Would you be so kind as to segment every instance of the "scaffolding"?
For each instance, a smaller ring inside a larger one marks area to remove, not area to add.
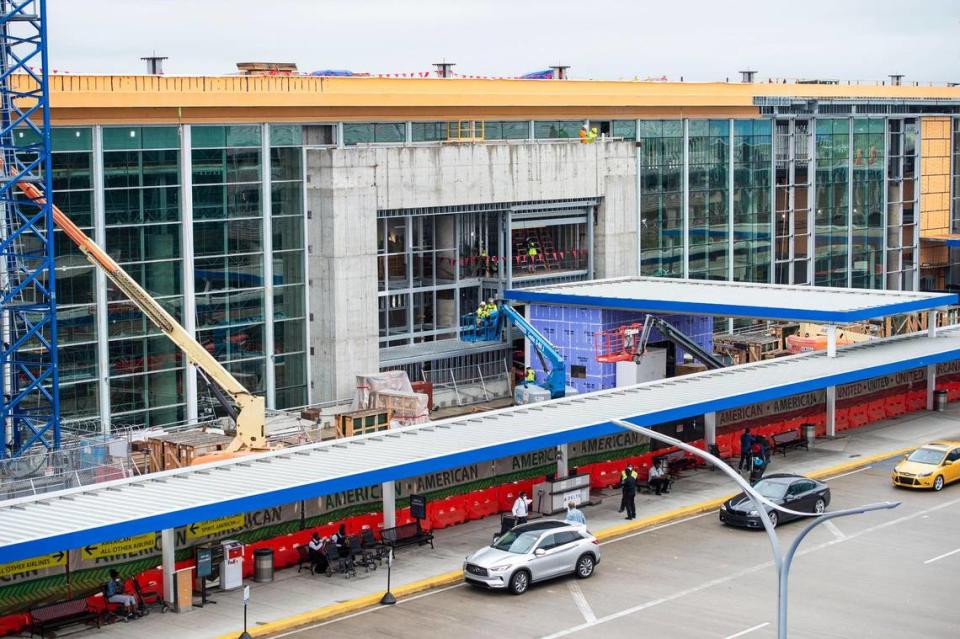
[[[2,443],[0,457],[19,456],[34,447],[56,450],[60,447],[60,438],[55,308],[54,249],[52,206],[49,202],[30,200],[19,194],[18,183],[33,183],[45,193],[51,193],[50,117],[47,71],[48,66],[44,0],[0,0],[0,96],[3,102],[0,129],[0,149],[3,165],[0,186],[0,260],[0,368],[4,395],[0,408]]]

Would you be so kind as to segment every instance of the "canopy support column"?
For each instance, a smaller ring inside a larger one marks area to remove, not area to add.
[[[927,381],[926,404],[926,408],[929,412],[934,410],[934,393],[936,389],[936,378],[937,364],[929,364],[927,367]]]
[[[831,358],[835,358],[837,349],[837,327],[834,325],[829,325],[826,327],[827,345],[827,355]]]
[[[711,446],[716,446],[716,412],[710,412],[704,414],[705,434],[705,440],[706,448],[709,452]]]
[[[557,447],[556,463],[557,462],[556,478],[562,478],[567,477],[569,473],[568,459],[569,451],[569,444],[562,444]]]
[[[163,600],[172,606],[175,598],[174,576],[175,568],[175,529],[168,528],[161,531],[162,570],[163,580]]]
[[[836,386],[831,386],[826,389],[826,436],[831,438],[836,436]]]
[[[389,481],[381,484],[381,491],[383,511],[383,524],[384,528],[391,528],[396,526],[396,502],[395,481]]]

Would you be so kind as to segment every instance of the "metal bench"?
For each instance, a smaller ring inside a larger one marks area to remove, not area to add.
[[[800,430],[793,430],[776,434],[772,436],[774,448],[774,452],[781,452],[785,457],[787,449],[801,447],[808,450],[808,443]]]
[[[30,610],[31,622],[31,638],[35,633],[44,638],[46,632],[70,625],[82,623],[88,625],[92,622],[96,623],[98,630],[101,626],[101,614],[90,609],[86,599],[74,599],[38,607]]]
[[[434,537],[432,533],[422,530],[419,520],[391,528],[385,528],[380,531],[380,535],[382,543],[391,548],[396,549],[403,546],[416,544],[419,545],[430,544],[431,548],[435,548],[433,542]]]

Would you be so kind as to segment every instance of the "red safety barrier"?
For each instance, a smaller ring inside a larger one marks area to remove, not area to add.
[[[472,492],[466,495],[466,507],[468,520],[476,520],[496,514],[499,510],[498,500],[496,488],[490,488]]]
[[[867,424],[870,420],[868,412],[868,404],[864,403],[851,406],[849,410],[848,428],[858,428]]]
[[[944,384],[945,390],[947,391],[948,399],[951,402],[960,400],[960,381],[949,381]]]
[[[461,496],[454,496],[443,500],[429,503],[427,510],[428,519],[430,520],[432,528],[441,529],[464,522],[467,518],[466,510],[464,504],[464,498]]]
[[[626,464],[619,462],[612,462],[608,461],[595,464],[591,476],[591,488],[606,489],[615,486],[620,480],[621,473]]]
[[[906,403],[907,405],[907,395],[902,393],[903,394],[895,394],[886,398],[884,405],[885,413],[886,418],[892,418],[901,416],[907,412]]]
[[[498,507],[501,512],[510,512],[512,509],[521,489],[518,482],[512,482],[498,486]]]
[[[31,625],[31,619],[28,613],[19,613],[16,614],[0,617],[0,636],[11,634],[18,634]]]
[[[835,430],[838,432],[848,429],[850,426],[850,408],[841,408],[837,407],[835,411]]]
[[[867,407],[867,416],[870,423],[881,421],[886,418],[886,398],[880,398],[868,402]]]

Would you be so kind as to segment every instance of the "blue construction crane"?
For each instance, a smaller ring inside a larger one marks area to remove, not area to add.
[[[43,193],[52,193],[47,38],[44,0],[0,0],[0,158],[0,215],[0,343],[0,380],[3,396],[0,402],[0,457],[20,455],[35,446],[51,450],[60,448],[60,413],[58,383],[53,210],[46,198],[36,200],[23,196],[20,184],[36,185]]]
[[[533,344],[535,351],[547,373],[546,380],[541,386],[550,392],[551,399],[564,397],[566,393],[566,367],[564,357],[548,340],[521,315],[506,303],[499,306],[499,311],[502,316],[520,331],[524,338]]]

